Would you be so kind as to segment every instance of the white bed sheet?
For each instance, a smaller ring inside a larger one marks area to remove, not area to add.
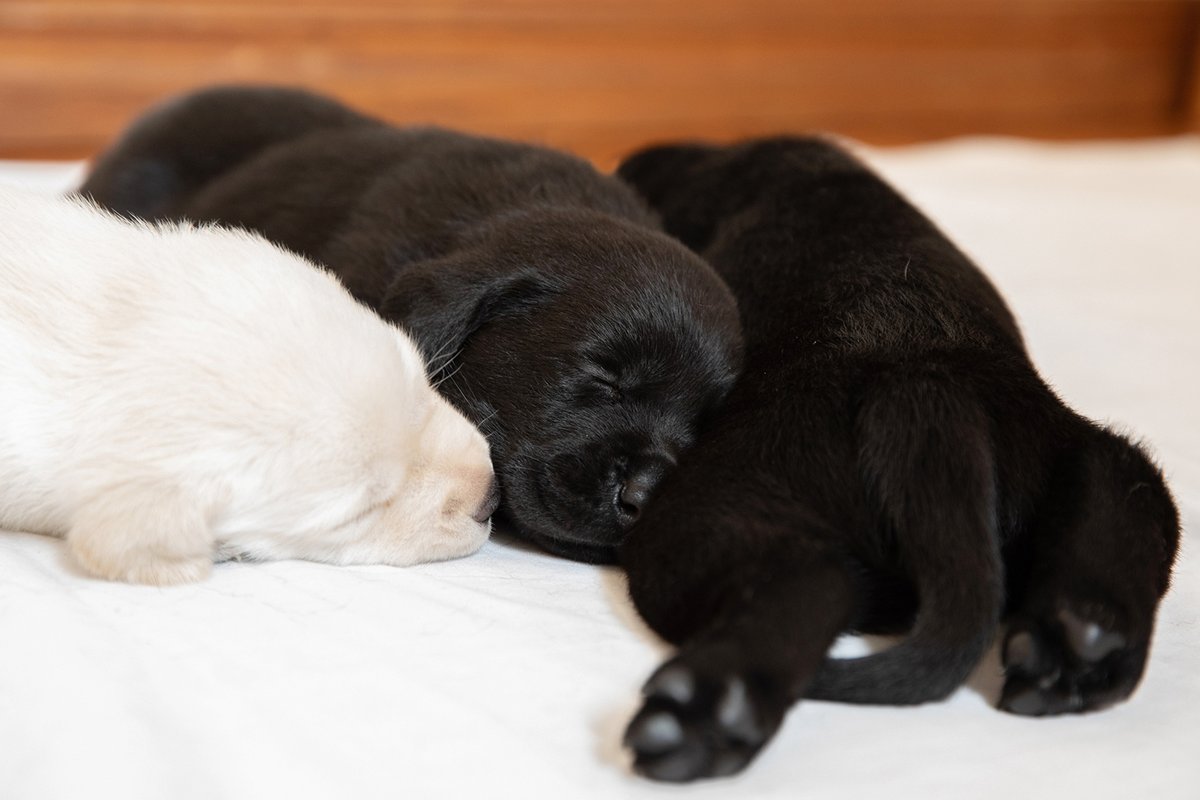
[[[0,533],[0,799],[76,798],[550,798],[665,797],[804,798],[1064,798],[1200,798],[1200,582],[1194,529],[1200,518],[1200,324],[1200,138],[1127,144],[1050,145],[977,139],[865,154],[984,266],[1016,309],[1038,366],[1074,408],[1135,430],[1154,446],[1172,481],[1187,531],[1173,589],[1162,607],[1155,648],[1143,685],[1133,700],[1105,713],[1043,720],[1011,717],[988,707],[999,681],[994,653],[971,683],[945,703],[912,709],[866,708],[811,702],[799,706],[758,762],[742,776],[681,790],[633,778],[618,741],[642,682],[666,651],[635,617],[619,571],[566,562],[510,542],[494,541],[468,560],[409,568],[339,568],[300,562],[219,565],[206,583],[169,590],[120,585],[87,579],[71,566],[57,540],[20,533]],[[79,164],[0,164],[0,180],[59,190],[79,180]]]

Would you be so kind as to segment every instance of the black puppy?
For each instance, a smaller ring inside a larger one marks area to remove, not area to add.
[[[213,221],[250,228],[332,269],[358,298],[413,334],[430,363],[431,378],[488,436],[504,495],[498,520],[556,553],[585,561],[612,561],[617,545],[658,484],[733,383],[741,354],[736,302],[710,266],[664,233],[637,194],[616,178],[601,175],[580,159],[543,148],[432,129],[398,129],[315,95],[288,89],[222,88],[185,96],[143,116],[97,164],[80,192],[122,214],[144,218]]]
[[[1095,709],[1129,696],[1142,674],[1159,599],[1167,587],[1179,536],[1177,512],[1159,471],[1137,446],[1066,409],[1032,368],[1013,318],[987,279],[920,213],[855,159],[824,140],[779,138],[728,147],[666,146],[635,154],[618,170],[662,213],[667,229],[709,260],[732,287],[742,310],[746,346],[744,374],[710,428],[677,468],[621,548],[634,603],[652,627],[681,650],[650,679],[626,738],[643,775],[677,781],[736,772],[771,738],[789,706],[803,696],[851,702],[909,704],[942,699],[962,683],[988,647],[1004,614],[1011,622],[1002,655],[1007,676],[1000,707],[1017,714],[1038,715]],[[831,642],[846,630],[910,633],[892,649],[859,659],[826,659]]]

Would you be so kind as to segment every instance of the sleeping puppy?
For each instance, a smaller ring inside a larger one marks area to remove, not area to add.
[[[633,600],[651,626],[680,649],[646,684],[644,704],[626,732],[638,772],[671,782],[732,773],[744,767],[776,731],[788,707],[802,697],[861,703],[913,704],[944,698],[963,682],[989,646],[1003,614],[1008,616],[1002,708],[1025,716],[1087,711],[1127,698],[1142,674],[1159,599],[1167,586],[1179,535],[1177,512],[1159,471],[1136,445],[1067,409],[1034,371],[1010,312],[983,274],[911,205],[861,164],[831,143],[782,137],[727,147],[669,146],[649,149],[628,159],[619,170],[662,213],[667,229],[709,260],[732,287],[745,318],[745,370],[723,411],[670,478],[621,549]],[[893,648],[859,659],[827,659],[826,652],[840,632],[909,633]]]
[[[170,585],[201,579],[219,558],[300,558],[335,563],[409,564],[470,554],[486,540],[497,495],[484,436],[430,387],[418,352],[407,336],[357,304],[333,277],[254,235],[226,230],[129,223],[77,200],[44,197],[6,188],[0,191],[0,527],[61,536],[86,571],[108,579]]]
[[[80,191],[121,214],[145,218],[217,221],[250,228],[331,268],[358,299],[409,330],[429,360],[439,389],[487,433],[504,492],[500,516],[516,531],[557,554],[588,561],[613,561],[617,544],[733,381],[741,354],[736,303],[710,266],[659,230],[655,219],[632,189],[574,157],[542,148],[429,128],[397,129],[305,91],[224,87],[190,95],[147,113],[98,163]]]

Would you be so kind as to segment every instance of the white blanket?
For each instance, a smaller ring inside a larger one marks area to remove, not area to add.
[[[641,684],[667,651],[635,616],[619,571],[566,562],[508,541],[493,541],[471,559],[412,568],[340,568],[300,562],[218,565],[210,581],[182,588],[158,589],[93,581],[73,569],[57,539],[0,532],[0,799],[98,798],[174,800],[229,798],[629,798],[672,796],[763,798],[1174,798],[1200,798],[1200,579],[1194,531],[1188,531],[1144,683],[1131,701],[1104,713],[1039,720],[1013,717],[992,709],[999,669],[994,652],[969,685],[945,703],[910,709],[852,707],[806,701],[793,711],[776,739],[744,775],[681,790],[633,778],[618,741]],[[1002,140],[973,140],[864,154],[979,261],[1014,307],[1038,366],[1071,406],[1144,436],[1165,465],[1188,530],[1200,519],[1200,138],[1128,144],[1040,145]],[[80,165],[0,164],[0,180],[60,190],[79,180]]]

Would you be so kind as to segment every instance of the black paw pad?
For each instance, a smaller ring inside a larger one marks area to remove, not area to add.
[[[785,709],[768,713],[767,693],[759,691],[742,675],[702,676],[682,661],[676,660],[667,664],[652,676],[643,689],[644,704],[627,728],[624,741],[635,755],[634,769],[644,776],[663,781],[682,782],[704,777],[716,777],[733,774],[744,768],[775,731]]]
[[[1002,656],[1006,677],[1000,708],[1019,715],[1038,716],[1097,710],[1125,698],[1131,693],[1140,676],[1145,656],[1145,647],[1131,648],[1126,634],[1064,608],[1054,614],[1038,619],[1024,619],[1013,622],[1005,641]]]
[[[1098,623],[1085,620],[1068,610],[1063,608],[1057,615],[1066,635],[1067,642],[1078,658],[1090,662],[1100,661],[1111,653],[1126,646],[1126,637],[1118,632],[1104,629]]]

